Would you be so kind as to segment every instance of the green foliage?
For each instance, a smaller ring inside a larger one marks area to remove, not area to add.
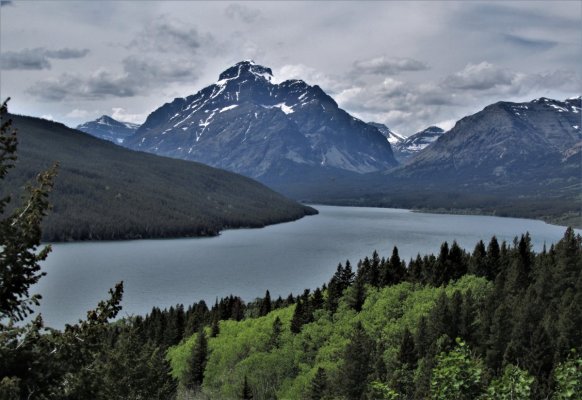
[[[529,400],[531,397],[532,389],[532,385],[534,382],[534,377],[527,372],[513,365],[509,364],[504,368],[502,376],[492,381],[488,387],[486,393],[481,397],[483,400],[487,399],[506,400]]]
[[[484,369],[481,361],[472,355],[465,343],[461,340],[457,339],[457,344],[455,348],[449,352],[438,355],[436,361],[436,366],[433,370],[431,384],[431,398],[437,400],[446,400],[450,399],[467,400],[472,400],[478,398],[483,391],[483,377]]]
[[[582,398],[582,358],[578,357],[579,358],[572,358],[558,365],[554,372],[554,379],[556,387],[555,391],[552,397],[552,400],[578,400]],[[575,356],[576,352],[572,352],[573,356]]]
[[[392,400],[397,400],[401,398],[400,394],[383,383],[377,381],[373,381],[370,385],[370,394],[373,399]]]

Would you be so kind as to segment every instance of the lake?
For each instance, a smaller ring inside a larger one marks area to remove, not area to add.
[[[107,292],[117,282],[123,280],[125,288],[122,316],[148,313],[153,306],[166,307],[180,303],[187,305],[203,299],[211,306],[217,297],[234,294],[250,301],[270,290],[272,298],[300,293],[305,288],[314,288],[328,281],[339,263],[349,259],[354,266],[359,259],[370,255],[375,249],[383,256],[390,257],[394,245],[398,247],[401,257],[407,260],[419,253],[438,253],[441,243],[454,240],[471,252],[478,240],[488,241],[495,234],[499,240],[510,241],[520,233],[530,232],[535,250],[540,250],[544,243],[554,243],[562,237],[565,228],[533,220],[495,217],[418,213],[399,209],[323,206],[315,206],[321,214],[260,229],[244,229],[224,231],[220,236],[212,238],[123,241],[55,244],[43,266],[47,274],[31,292],[43,294],[40,310],[47,326],[58,328],[84,317],[86,310],[94,308],[98,301],[108,297]]]

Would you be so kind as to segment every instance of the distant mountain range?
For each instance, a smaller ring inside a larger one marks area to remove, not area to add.
[[[580,178],[580,155],[582,140],[582,133],[580,129],[580,98],[561,101],[542,98],[523,103],[499,102],[486,107],[482,111],[459,120],[452,129],[414,157],[410,163],[398,171],[397,175],[417,179],[433,179],[438,177],[438,183],[444,180],[489,186],[496,185],[514,185],[518,183],[530,183],[538,185],[545,179],[550,180],[572,177]]]
[[[275,84],[270,69],[250,61],[242,61],[222,72],[217,82],[188,97],[175,99],[152,112],[142,126],[123,140],[123,146],[160,155],[197,161],[252,177],[293,198],[309,201],[343,204],[381,205],[428,209],[459,210],[539,217],[554,221],[560,215],[580,216],[582,153],[580,97],[561,101],[543,98],[523,103],[498,102],[462,119],[447,133],[434,125],[407,138],[378,123],[365,123],[339,108],[336,102],[317,85],[311,86],[300,80],[291,80]]]
[[[118,121],[109,116],[103,115],[97,119],[77,126],[76,129],[84,132],[96,137],[113,142],[117,144],[122,144],[126,138],[134,134],[140,125],[136,124]]]
[[[217,235],[220,230],[241,227],[261,227],[269,224],[293,220],[317,212],[313,209],[299,204],[246,177],[200,164],[132,151],[54,122],[36,118],[12,115],[13,125],[18,131],[17,166],[8,173],[0,188],[0,197],[12,193],[16,202],[23,186],[38,173],[59,160],[60,166],[50,201],[54,207],[44,222],[43,239],[49,241],[132,239],[141,238],[201,236]]]
[[[524,103],[498,102],[458,121],[454,127],[400,166],[384,172],[369,174],[361,178],[358,185],[343,191],[327,191],[319,201],[326,203],[402,207],[433,211],[473,213],[539,218],[556,223],[582,226],[582,164],[581,101],[579,97],[562,101],[543,98]],[[414,135],[406,140],[414,141]]]
[[[338,107],[337,103],[318,86],[311,86],[300,80],[290,80],[277,84],[273,83],[271,69],[244,60],[221,73],[217,82],[186,98],[177,98],[152,112],[141,127],[122,144],[127,147],[170,157],[193,160],[246,175],[282,189],[289,185],[299,184],[308,178],[348,174],[360,174],[386,170],[397,165],[389,143],[377,129],[354,117]]]

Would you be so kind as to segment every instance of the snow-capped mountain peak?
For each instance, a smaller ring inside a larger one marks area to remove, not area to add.
[[[122,144],[126,138],[134,133],[138,129],[140,125],[131,123],[118,121],[107,115],[102,115],[102,116],[93,121],[89,121],[77,126],[76,129],[89,134],[93,136],[119,144]]]
[[[429,146],[441,137],[444,133],[443,129],[435,126],[431,126],[406,138],[393,147],[396,156],[399,161],[403,162]]]
[[[385,136],[387,140],[393,147],[407,138],[391,130],[390,128],[383,124],[374,122],[369,122],[368,124],[376,128]]]
[[[317,85],[312,86],[301,80],[289,80],[276,84],[271,69],[248,60],[237,63],[219,74],[219,80],[188,97],[176,99],[164,105],[149,115],[142,127],[125,144],[129,147],[162,155],[199,161],[214,166],[231,170],[256,178],[289,175],[300,169],[336,168],[358,173],[372,172],[388,169],[396,164],[388,142],[376,129],[353,117],[338,107],[337,103]]]
[[[218,84],[222,84],[229,80],[236,79],[243,79],[251,77],[258,78],[262,78],[270,82],[272,80],[273,74],[271,69],[257,64],[251,60],[247,60],[238,63],[231,67],[226,70],[220,74]]]

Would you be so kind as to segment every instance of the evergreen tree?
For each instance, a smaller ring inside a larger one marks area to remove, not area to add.
[[[252,391],[248,383],[247,377],[245,376],[244,378],[243,385],[241,393],[241,399],[244,400],[251,400],[254,398],[253,395]]]
[[[482,240],[480,240],[475,247],[470,260],[469,267],[469,273],[478,276],[482,276],[492,280],[490,271],[489,273],[489,268],[487,264],[487,255],[484,244]]]
[[[271,312],[272,304],[269,290],[267,290],[264,298],[261,302],[261,304],[259,316],[264,316]]]
[[[211,337],[213,338],[218,336],[220,332],[220,330],[219,321],[215,319],[216,320],[213,320],[211,328]]]
[[[488,269],[488,273],[487,278],[491,280],[495,279],[497,275],[501,272],[500,255],[500,249],[499,244],[496,237],[494,235],[488,245],[486,255],[486,262]]]
[[[290,325],[290,329],[292,333],[296,334],[300,332],[304,322],[304,302],[299,299],[296,304]]]
[[[412,333],[406,327],[405,329],[402,338],[397,358],[399,367],[393,375],[391,386],[398,392],[404,395],[405,398],[411,398],[414,392],[414,371],[416,370],[418,358]]]
[[[269,340],[268,345],[269,350],[277,348],[279,348],[280,344],[281,337],[282,331],[282,323],[279,317],[277,316],[274,321],[272,327],[272,332]]]
[[[208,359],[208,344],[206,334],[203,328],[197,334],[196,341],[192,349],[191,355],[189,357],[187,374],[185,381],[188,387],[192,389],[197,388],[201,386],[204,378],[204,372],[206,368],[206,364]]]
[[[312,308],[314,311],[320,309],[324,307],[325,302],[322,291],[320,288],[316,288],[313,294],[311,301]]]
[[[340,371],[340,384],[343,394],[350,400],[357,400],[361,399],[368,385],[368,376],[370,372],[370,356],[371,342],[361,323],[358,322],[353,332],[351,339],[344,352],[344,359],[342,367]]]
[[[348,299],[348,303],[356,312],[360,312],[364,303],[365,299],[365,288],[363,278],[359,277],[355,279],[354,285],[350,288]]]
[[[308,396],[309,400],[322,400],[326,396],[328,389],[328,381],[326,372],[323,368],[319,367],[310,385]]]
[[[27,194],[23,200],[23,206],[14,210],[9,215],[3,215],[11,197],[0,198],[0,228],[0,322],[7,320],[17,322],[22,320],[32,312],[32,306],[39,306],[40,295],[29,295],[29,289],[41,279],[46,273],[40,271],[40,263],[45,260],[51,250],[50,245],[39,248],[41,244],[41,223],[49,209],[48,195],[52,189],[57,166],[56,165],[47,171],[39,174],[36,179],[36,186],[30,186],[26,188]],[[7,100],[0,107],[0,180],[4,180],[7,173],[15,165],[17,140],[15,131],[11,125],[11,120],[6,120],[7,108]]]

